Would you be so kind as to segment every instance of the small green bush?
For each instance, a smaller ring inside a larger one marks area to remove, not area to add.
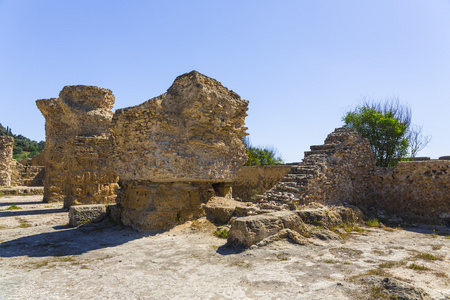
[[[23,209],[15,204],[13,204],[9,207],[5,209],[8,210],[14,210]]]
[[[221,230],[216,230],[214,233],[215,236],[219,238],[226,239],[227,239],[228,235],[228,230],[226,229],[219,229]]]
[[[372,227],[379,227],[379,221],[376,219],[370,219],[366,222],[367,226]]]

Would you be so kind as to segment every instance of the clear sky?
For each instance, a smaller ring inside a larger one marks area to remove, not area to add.
[[[0,123],[12,128],[13,132],[37,140],[45,140],[44,119],[35,104],[35,100],[57,97],[64,85],[93,85],[111,89],[116,97],[115,109],[136,105],[165,92],[178,75],[194,70],[216,79],[251,103],[246,121],[252,144],[277,148],[286,162],[300,161],[310,145],[322,144],[327,135],[342,124],[341,120],[344,113],[358,104],[363,97],[379,99],[395,96],[412,108],[414,124],[422,125],[425,133],[432,136],[432,141],[419,155],[435,158],[450,154],[450,1],[418,0],[323,0],[305,1],[297,0],[195,1],[177,0],[164,1],[28,0],[0,0]]]

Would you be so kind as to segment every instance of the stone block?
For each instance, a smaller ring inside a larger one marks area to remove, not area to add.
[[[101,222],[107,215],[107,209],[106,205],[100,204],[95,204],[91,205],[74,205],[70,207],[69,212],[69,226],[79,226],[86,223],[90,222],[94,223]]]
[[[227,241],[229,245],[248,247],[259,242],[268,237],[278,233],[280,231],[285,228],[283,221],[280,217],[272,214],[265,214],[263,215],[249,216],[236,219],[232,224],[229,232]]]

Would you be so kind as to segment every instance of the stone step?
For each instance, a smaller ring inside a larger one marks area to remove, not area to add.
[[[289,174],[307,174],[316,175],[319,169],[319,168],[312,165],[300,165],[296,167],[295,167],[290,170]]]
[[[321,163],[326,162],[327,156],[328,155],[322,154],[311,154],[306,157],[306,155],[303,161],[303,165],[313,165]]]
[[[333,144],[324,144],[322,145],[316,145],[310,146],[311,151],[326,150],[334,149],[337,146]]]
[[[310,151],[306,151],[304,152],[304,156],[305,158],[314,154],[326,154],[324,155],[330,154],[334,152],[335,152],[336,148],[337,147],[333,147],[333,149],[316,150]]]

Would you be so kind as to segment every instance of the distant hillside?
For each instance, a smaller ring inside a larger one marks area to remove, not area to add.
[[[25,158],[31,158],[37,155],[44,149],[45,145],[45,141],[38,142],[30,139],[21,135],[17,135],[13,134],[11,128],[8,127],[4,128],[0,122],[0,136],[10,136],[14,137],[13,158],[19,161]]]

